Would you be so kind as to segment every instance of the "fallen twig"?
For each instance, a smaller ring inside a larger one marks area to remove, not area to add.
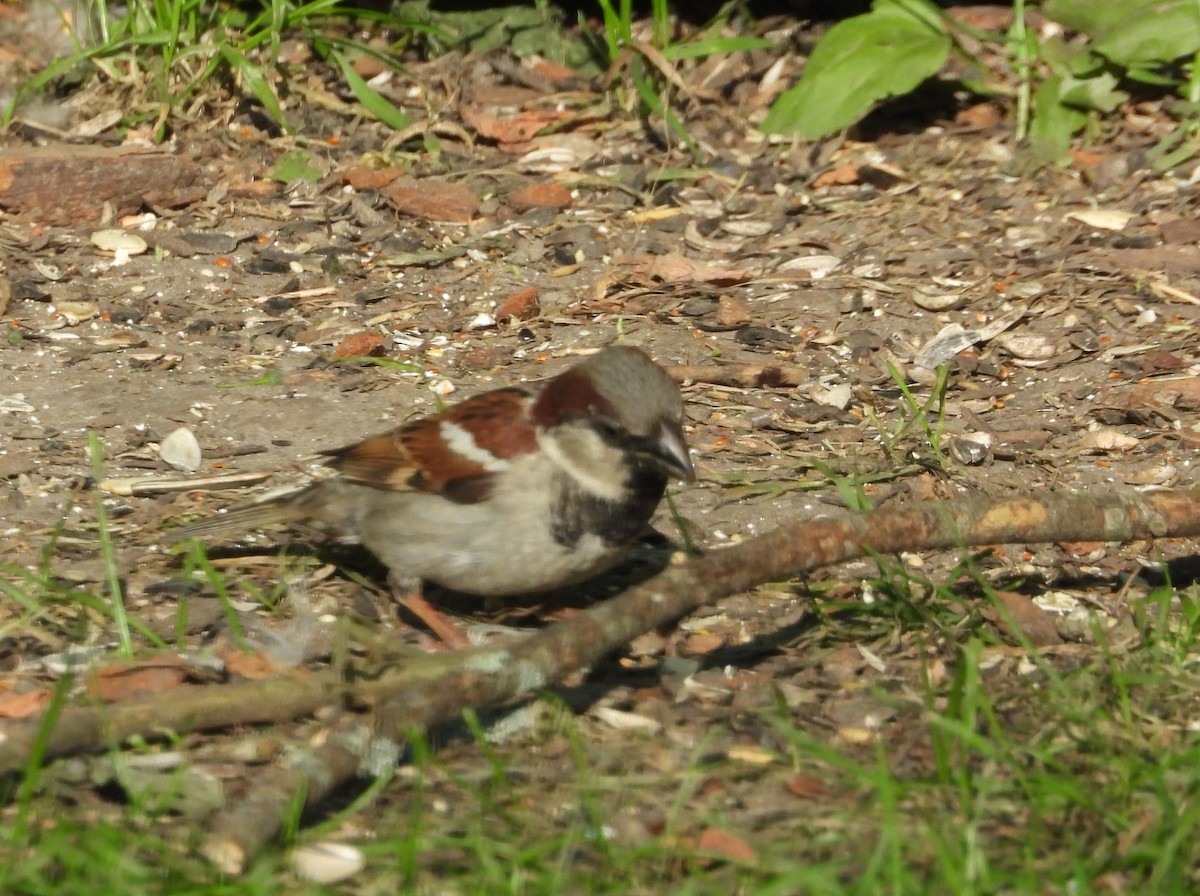
[[[808,373],[804,367],[789,365],[747,364],[691,365],[672,365],[665,368],[670,376],[678,382],[694,382],[734,387],[751,388],[797,386],[807,381]]]
[[[1200,535],[1200,492],[1166,491],[1144,495],[1131,492],[1035,496],[922,503],[910,507],[790,523],[768,534],[678,564],[621,595],[508,645],[412,659],[368,681],[337,682],[328,674],[203,687],[120,705],[65,709],[46,743],[46,757],[106,748],[132,735],[161,736],[164,731],[195,730],[302,716],[339,699],[373,707],[370,727],[356,720],[334,730],[322,745],[297,755],[260,778],[259,787],[235,808],[216,817],[203,852],[228,871],[238,871],[247,856],[276,835],[292,795],[303,789],[307,805],[315,804],[375,756],[395,756],[405,731],[451,721],[466,708],[501,704],[546,688],[651,630],[723,597],[774,580],[865,555],[979,545],[1067,541],[1120,541]],[[0,773],[22,769],[40,728],[34,719],[0,726]]]

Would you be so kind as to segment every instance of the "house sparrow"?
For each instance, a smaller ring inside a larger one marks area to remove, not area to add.
[[[555,377],[533,385],[503,388],[477,395],[445,410],[328,454],[327,464],[342,474],[172,531],[169,541],[275,524],[302,522],[341,540],[361,543],[390,568],[393,584],[428,582],[475,595],[498,596],[544,591],[582,581],[614,565],[647,525],[671,476],[690,481],[695,477],[682,430],[683,402],[678,386],[640,349],[618,345],[601,351]]]

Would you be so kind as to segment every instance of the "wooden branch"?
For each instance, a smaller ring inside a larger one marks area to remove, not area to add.
[[[457,717],[464,708],[502,704],[546,688],[651,630],[726,596],[823,566],[871,554],[995,544],[1070,541],[1120,541],[1200,535],[1200,492],[1166,491],[1144,495],[1131,492],[1036,496],[921,503],[910,507],[790,523],[768,534],[678,564],[621,595],[508,645],[412,659],[368,682],[340,683],[325,675],[199,687],[120,705],[65,709],[46,745],[46,758],[84,750],[102,750],[134,734],[155,738],[165,731],[197,730],[302,716],[342,698],[374,707],[372,729],[350,722],[316,750],[271,770],[243,806],[217,816],[205,853],[231,871],[277,833],[289,796],[302,788],[311,806],[349,778],[370,755],[395,755],[406,730],[436,725]],[[0,774],[23,768],[39,731],[37,719],[0,726]]]
[[[175,207],[203,198],[207,189],[200,182],[200,170],[191,160],[172,153],[135,147],[110,147],[58,144],[49,146],[14,149],[0,153],[0,207],[33,216],[42,223],[71,225],[98,220],[107,202],[118,215],[139,211],[145,202]]]

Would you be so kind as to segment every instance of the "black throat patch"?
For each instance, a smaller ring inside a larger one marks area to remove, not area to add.
[[[552,512],[552,535],[556,542],[568,548],[574,547],[585,534],[599,536],[607,546],[618,547],[629,544],[642,533],[664,494],[667,478],[662,472],[646,464],[634,463],[627,481],[628,495],[625,499],[615,501],[602,498],[583,489],[570,476],[562,476]]]

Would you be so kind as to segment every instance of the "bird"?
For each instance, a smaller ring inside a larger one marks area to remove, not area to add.
[[[284,524],[303,524],[336,541],[361,544],[386,566],[393,592],[445,641],[444,620],[420,595],[423,583],[489,598],[534,594],[580,583],[613,567],[646,529],[671,479],[694,482],[695,472],[683,430],[684,402],[677,383],[642,350],[625,344],[606,347],[555,376],[532,384],[493,389],[346,447],[324,452],[327,465],[338,474],[168,531],[167,542]]]

